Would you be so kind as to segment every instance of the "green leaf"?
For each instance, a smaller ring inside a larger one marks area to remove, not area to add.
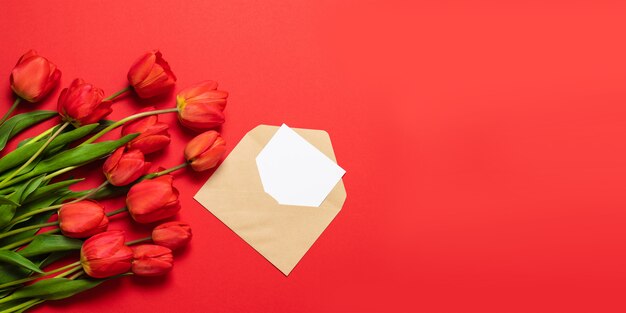
[[[20,187],[5,199],[11,202],[8,204],[4,204],[0,205],[0,227],[7,225],[13,218],[15,214],[17,206],[19,206],[18,200],[19,202],[23,189]]]
[[[49,254],[39,262],[38,263],[40,268],[42,268],[47,266],[62,258],[67,256],[70,252],[66,251],[62,251],[58,252],[54,252]]]
[[[0,284],[2,284],[20,279],[26,278],[34,273],[33,271],[24,268],[19,266],[4,263],[0,263]],[[50,253],[52,254],[30,257],[29,260],[38,265],[39,268],[43,268],[50,263],[46,264],[46,260],[56,253]],[[21,285],[17,285],[8,289],[9,290],[16,289]],[[7,289],[0,291],[1,292],[8,290]]]
[[[29,198],[24,201],[24,203],[29,203],[40,199],[44,197],[48,196],[57,191],[68,191],[67,187],[76,183],[80,182],[84,180],[84,177],[79,179],[71,179],[44,186],[39,188],[32,193]]]
[[[2,290],[1,292],[0,290],[0,299],[5,297],[11,293],[11,291]],[[2,309],[1,305],[0,308],[1,309]]]
[[[2,284],[20,279],[25,278],[33,274],[34,272],[23,267],[5,263],[0,263],[0,284]],[[43,268],[42,261],[48,256],[46,255],[30,257],[29,260],[38,265],[39,268]],[[21,285],[14,285],[16,286],[0,291],[0,292],[4,292],[10,290],[17,289]]]
[[[19,254],[13,251],[7,250],[0,250],[0,262],[16,265],[38,273],[43,273],[43,271],[35,264],[26,258]]]
[[[10,194],[14,192],[16,188],[13,186],[9,186],[0,190],[0,196],[5,196]]]
[[[81,247],[83,242],[81,240],[69,238],[61,235],[38,235],[30,244],[23,249],[17,252],[26,258],[32,256],[52,252],[74,250],[79,250]]]
[[[10,309],[14,308],[15,306],[23,304],[25,301],[21,299],[18,299],[7,302],[1,303],[0,306],[0,312]],[[8,291],[2,291],[3,294],[9,294],[13,291],[10,290],[6,290]],[[15,312],[18,313],[19,311]],[[14,311],[9,311],[12,312]]]
[[[29,213],[35,210],[51,206],[51,205],[59,203],[63,196],[64,195],[52,194],[47,197],[43,197],[40,199],[24,204],[22,204],[16,212],[14,216],[13,220],[21,220],[21,216],[25,214]],[[29,225],[18,224],[17,225],[27,226]],[[39,216],[38,214],[34,216]]]
[[[82,165],[92,161],[106,156],[113,152],[116,149],[122,146],[137,136],[139,134],[131,134],[116,140],[110,141],[106,141],[79,146],[69,150],[66,150],[48,159],[42,161],[30,172],[26,174],[29,177],[33,177],[41,174],[50,173],[57,170],[68,167]]]
[[[11,204],[6,204],[0,205],[0,227],[7,225],[15,217],[16,209],[26,196],[27,196],[31,193],[44,181],[43,175],[39,177],[34,178],[19,185],[14,192],[7,199],[14,202]]]
[[[25,184],[25,187],[20,197],[20,203],[22,203],[40,186],[46,182],[45,175],[41,175],[41,176],[35,178],[29,181]]]
[[[6,121],[0,128],[0,151],[4,149],[9,139],[10,139],[26,128],[57,115],[57,111],[50,111],[39,110],[20,114],[14,116]]]
[[[19,204],[17,205],[21,204],[22,200],[24,197],[24,195],[29,195],[26,193],[32,192],[31,188],[30,188],[33,184],[37,186],[41,184],[44,174],[39,177],[33,178],[27,181],[23,182],[16,186],[15,192],[12,194],[10,198]]]
[[[0,263],[0,284],[1,284],[17,280],[28,276],[32,271],[27,270],[21,267],[10,264]]]
[[[19,147],[17,148],[0,159],[0,172],[2,172],[17,166],[21,164],[30,157],[44,145],[45,139],[37,142]],[[98,127],[98,124],[89,124],[61,134],[51,141],[45,151],[50,151],[75,141],[85,136]]]
[[[0,205],[8,205],[19,206],[19,203],[16,202],[7,197],[3,196],[0,196]]]
[[[40,224],[47,222],[52,215],[57,212],[49,211],[28,218],[24,221],[12,226],[11,228],[6,228],[2,231],[7,231],[11,229],[16,229],[24,227],[33,225]],[[29,238],[35,235],[41,228],[25,231],[0,239],[0,246],[5,246],[24,239]],[[17,213],[14,219],[19,218]]]
[[[24,168],[21,172],[22,173],[26,173],[30,172],[33,168],[37,166],[39,162],[45,158],[43,155],[40,155],[32,162]],[[3,174],[10,174],[10,171],[8,171]],[[3,178],[4,180],[4,177]]]
[[[91,279],[80,279],[72,280],[65,278],[48,278],[50,279],[41,280],[31,285],[19,289],[5,299],[10,300],[29,298],[35,298],[49,300],[55,300],[67,298],[81,292],[95,287],[105,281],[104,279],[99,280]]]
[[[38,136],[35,136],[24,139],[18,143],[17,148],[21,147],[26,144],[30,142],[40,135],[36,135]],[[55,125],[51,128],[52,129],[46,130],[50,133],[54,133],[62,124],[60,123]],[[42,140],[41,139],[40,137],[38,141]],[[66,130],[69,130],[67,127]],[[33,141],[31,144],[34,143]]]

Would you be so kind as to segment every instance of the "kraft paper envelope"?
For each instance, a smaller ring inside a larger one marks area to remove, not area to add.
[[[255,160],[258,155],[279,128],[275,126],[261,125],[248,132],[194,197],[201,204],[287,276],[340,210],[346,198],[346,193],[342,180],[338,182],[319,207],[282,205],[264,191]],[[296,132],[332,160],[336,162],[329,135],[325,131],[293,128]]]

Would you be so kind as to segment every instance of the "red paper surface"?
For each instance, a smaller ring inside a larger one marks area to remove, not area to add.
[[[210,174],[183,173],[176,178],[184,208],[179,217],[192,223],[195,236],[189,249],[177,257],[174,272],[162,279],[123,278],[69,300],[40,306],[35,312],[560,312],[625,312],[623,297],[626,279],[626,43],[626,3],[617,1],[159,1],[3,1],[0,16],[1,39],[0,70],[7,79],[0,95],[2,111],[13,101],[7,82],[10,70],[23,52],[33,47],[56,63],[63,72],[62,86],[79,76],[111,93],[125,86],[125,76],[130,63],[145,50],[159,47],[179,78],[178,89],[207,78],[217,80],[230,94],[223,134],[231,149],[246,132],[261,123],[328,130],[339,164],[348,171],[344,179],[348,196],[342,211],[287,278],[191,198]],[[174,142],[167,152],[152,159],[167,167],[181,162],[181,149],[192,134],[172,127]],[[141,107],[130,98],[116,104],[112,117],[120,118]],[[174,105],[172,96],[146,102],[162,107]],[[55,108],[58,90],[38,108]],[[136,228],[128,237],[139,238],[148,230]],[[84,188],[97,185],[99,177],[77,187]],[[124,218],[110,228],[129,228]],[[118,208],[121,201],[107,202],[108,209]]]

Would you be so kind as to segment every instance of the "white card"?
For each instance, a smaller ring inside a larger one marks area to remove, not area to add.
[[[276,200],[279,204],[304,206],[319,207],[334,187],[345,173],[343,169],[289,127],[284,123],[269,141],[256,158],[256,163],[264,190]]]

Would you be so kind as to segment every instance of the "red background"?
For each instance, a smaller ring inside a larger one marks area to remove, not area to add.
[[[70,300],[42,305],[35,312],[555,312],[625,312],[626,254],[626,122],[626,6],[624,2],[586,1],[248,1],[3,1],[0,17],[1,40],[0,69],[7,79],[0,98],[5,111],[12,101],[7,75],[20,55],[32,47],[55,62],[63,71],[62,86],[67,86],[74,77],[82,77],[111,93],[123,87],[129,64],[143,51],[159,47],[179,78],[178,89],[205,79],[216,79],[230,94],[223,134],[231,149],[255,125],[268,124],[328,130],[340,165],[346,169],[347,200],[342,211],[287,278],[191,198],[210,174],[180,173],[176,180],[185,206],[179,217],[192,223],[195,237],[190,248],[177,257],[174,271],[164,279],[146,280],[129,278],[109,283]],[[192,134],[172,128],[175,144],[154,160],[167,167],[181,162],[180,150]],[[130,97],[116,104],[112,118],[120,118],[141,107]],[[173,95],[152,102],[161,108],[173,105]],[[59,89],[38,108],[54,108]],[[120,219],[110,228],[126,228],[130,224]],[[100,177],[76,188],[97,185]]]

